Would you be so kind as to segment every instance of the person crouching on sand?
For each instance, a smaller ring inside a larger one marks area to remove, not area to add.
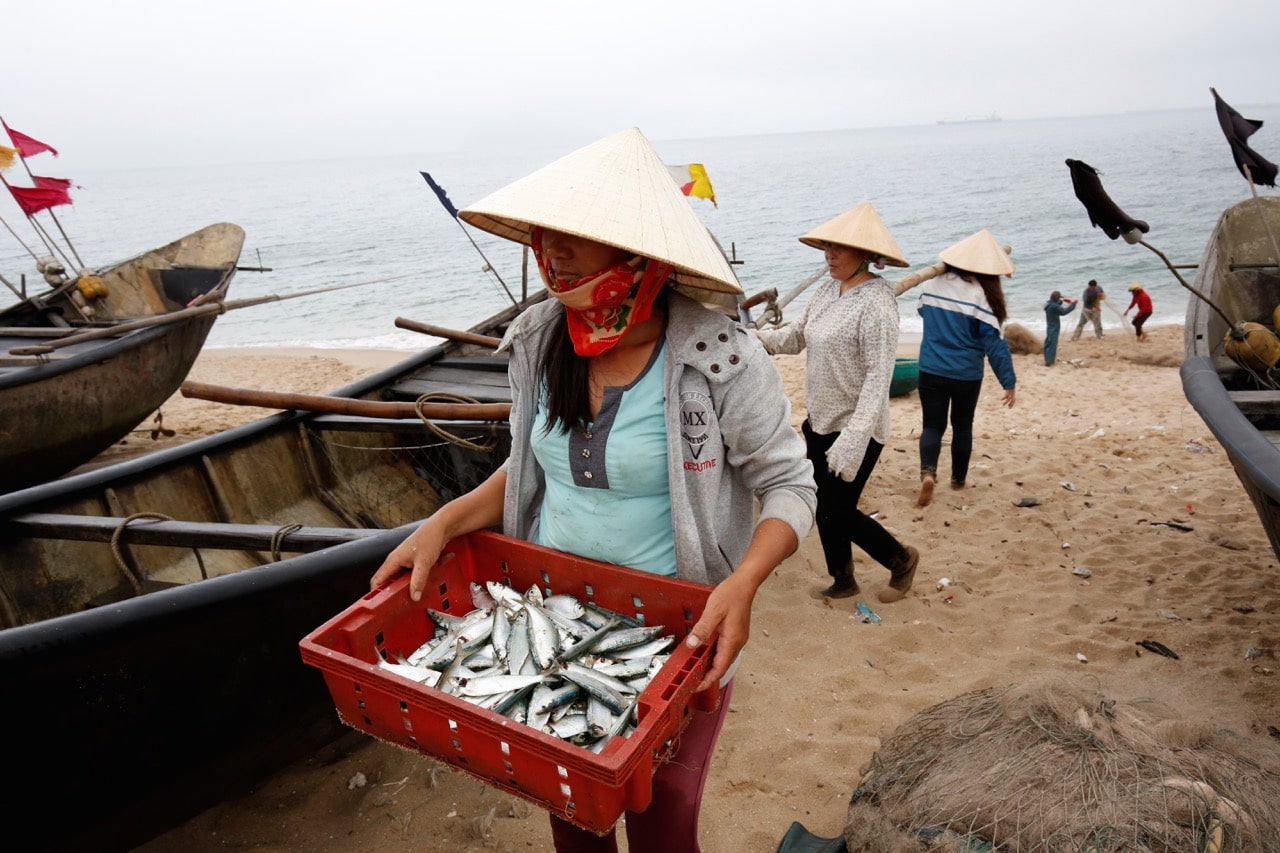
[[[1046,366],[1051,366],[1055,363],[1057,346],[1060,332],[1060,319],[1073,311],[1077,305],[1076,301],[1063,299],[1060,292],[1055,289],[1044,306],[1046,317],[1046,335],[1043,347],[1044,362]]]
[[[1007,312],[999,277],[1013,274],[1015,266],[990,231],[984,229],[939,253],[946,271],[925,283],[917,308],[924,321],[918,362],[919,378],[918,391],[922,409],[922,430],[919,442],[921,478],[918,506],[928,506],[932,501],[943,434],[950,414],[952,467],[951,488],[965,489],[972,446],[972,426],[983,378],[984,355],[1004,390],[1003,405],[1014,406],[1016,378],[1011,355],[1002,331]]]
[[[890,424],[889,393],[896,357],[900,316],[892,284],[872,271],[872,265],[909,265],[872,205],[865,202],[799,238],[802,243],[823,250],[831,278],[814,293],[799,320],[775,329],[755,331],[769,353],[806,353],[806,420],[801,424],[818,489],[816,522],[832,584],[821,592],[825,597],[844,598],[860,591],[854,576],[852,542],[891,572],[889,585],[876,595],[882,603],[901,600],[910,588],[919,558],[916,548],[904,545],[856,505],[888,439]]]

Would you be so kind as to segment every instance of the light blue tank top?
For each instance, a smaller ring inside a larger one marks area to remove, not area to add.
[[[630,386],[605,388],[602,407],[593,425],[546,432],[545,388],[540,394],[533,428],[532,451],[545,476],[546,486],[535,536],[535,543],[592,559],[669,576],[676,575],[674,534],[672,523],[662,380],[666,349],[661,337],[648,366]]]

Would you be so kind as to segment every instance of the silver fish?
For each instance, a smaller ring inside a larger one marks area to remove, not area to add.
[[[556,660],[560,639],[558,630],[555,624],[541,606],[528,606],[525,610],[528,616],[528,629],[533,656],[540,671],[546,672]]]
[[[546,597],[543,601],[544,607],[572,620],[582,619],[586,612],[586,608],[577,598],[567,594],[556,594]]]
[[[457,692],[461,695],[474,696],[487,696],[517,691],[526,687],[542,683],[547,680],[548,676],[544,674],[528,676],[501,674],[472,677],[459,680]]]

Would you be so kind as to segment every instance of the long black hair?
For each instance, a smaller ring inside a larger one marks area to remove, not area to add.
[[[999,275],[979,273],[961,269],[947,263],[946,270],[954,273],[962,279],[970,283],[978,284],[982,289],[989,305],[998,322],[1003,325],[1007,318],[1007,311],[1005,299],[1000,283]]]
[[[547,390],[547,421],[545,429],[549,434],[556,425],[566,432],[591,421],[589,385],[589,359],[575,353],[568,329],[567,316],[562,310],[553,325],[538,365],[538,372]]]

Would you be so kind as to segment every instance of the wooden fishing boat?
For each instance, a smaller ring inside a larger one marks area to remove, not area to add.
[[[510,408],[505,359],[486,347],[449,340],[325,398],[341,407],[397,405],[410,416],[389,418],[290,410],[181,446],[0,496],[0,727],[39,746],[36,761],[13,766],[0,785],[11,834],[54,849],[128,849],[190,818],[343,733],[320,672],[302,664],[298,643],[303,636],[368,592],[368,580],[385,555],[419,519],[488,476],[506,456],[510,445],[506,419],[438,420],[415,415],[432,409],[422,396],[447,391],[503,411]],[[515,306],[477,326],[476,333],[500,334],[518,311]]]
[[[1201,259],[1194,285],[1218,310],[1196,296],[1190,297],[1185,322],[1185,359],[1180,371],[1185,396],[1218,440],[1256,509],[1274,551],[1280,556],[1280,419],[1280,372],[1275,367],[1251,366],[1229,356],[1224,340],[1232,326],[1250,321],[1274,330],[1274,312],[1280,304],[1280,266],[1272,235],[1280,235],[1280,197],[1262,197],[1245,200],[1225,210],[1214,229]]]
[[[79,466],[126,435],[175,392],[188,373],[219,313],[217,302],[223,298],[234,275],[244,239],[241,227],[224,223],[211,226],[92,275],[60,276],[52,291],[25,299],[0,312],[0,423],[4,434],[0,446],[0,491],[8,491],[51,479]],[[209,303],[189,308],[193,300]]]

